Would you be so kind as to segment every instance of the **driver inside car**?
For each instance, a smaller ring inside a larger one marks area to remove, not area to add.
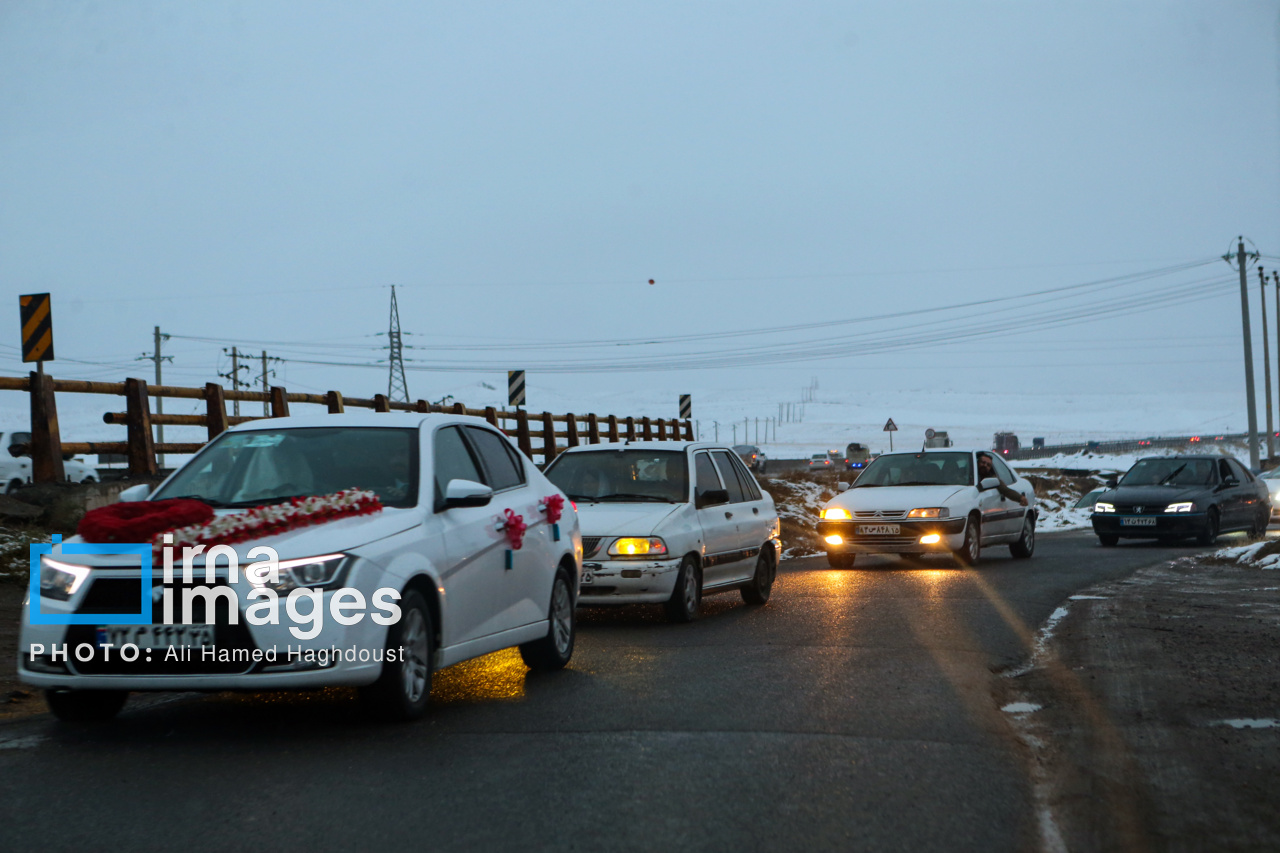
[[[999,480],[993,460],[988,453],[977,453],[979,484],[983,480],[989,478],[997,478],[998,484],[997,489],[1002,496],[1018,503],[1022,506],[1028,506],[1026,496]]]

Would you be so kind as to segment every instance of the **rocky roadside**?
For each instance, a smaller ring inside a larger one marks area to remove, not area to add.
[[[1210,558],[1189,557],[1087,590],[1056,611],[1042,631],[1031,663],[998,679],[997,698],[1026,749],[1040,814],[1042,845],[1045,850],[1280,850],[1280,573]]]

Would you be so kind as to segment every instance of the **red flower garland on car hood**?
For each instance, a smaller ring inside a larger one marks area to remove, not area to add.
[[[375,492],[352,488],[328,495],[292,499],[287,503],[259,506],[240,514],[231,514],[217,517],[207,523],[188,526],[173,530],[173,546],[232,544],[266,537],[309,526],[343,518],[373,514],[381,511],[383,506]],[[160,535],[151,540],[157,552],[166,545]]]
[[[84,541],[92,543],[136,543],[149,542],[157,534],[180,527],[204,524],[214,519],[214,510],[203,502],[192,499],[179,498],[156,501],[122,502],[94,509],[87,512],[77,526],[77,533]]]

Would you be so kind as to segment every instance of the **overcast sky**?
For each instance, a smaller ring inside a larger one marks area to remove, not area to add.
[[[149,373],[130,360],[150,346],[152,328],[290,356],[279,377],[297,391],[338,387],[353,395],[385,390],[385,372],[304,364],[300,360],[374,362],[395,282],[412,366],[477,364],[474,372],[409,372],[412,396],[432,398],[503,380],[501,369],[534,365],[529,383],[577,395],[627,385],[665,393],[762,386],[789,400],[815,375],[828,395],[999,385],[1046,392],[1167,388],[1171,409],[1208,392],[1243,410],[1238,290],[1221,260],[1152,280],[1074,291],[1036,310],[1071,312],[1076,325],[1017,328],[1022,303],[993,303],[995,337],[948,335],[974,308],[822,329],[762,330],[1005,297],[1218,257],[1243,233],[1265,255],[1280,256],[1280,12],[1274,2],[602,3],[35,3],[0,4],[0,280],[12,311],[0,351],[0,372],[19,375],[17,294],[53,292],[57,376],[112,378]],[[774,345],[798,359],[817,339],[896,328],[905,322],[938,340],[924,348],[794,361],[750,357],[747,348]],[[228,366],[218,343],[171,340],[173,382],[203,383]],[[664,360],[693,352],[720,359],[716,368],[676,373]],[[1207,298],[1138,312],[1159,294],[1199,294]],[[1082,325],[1080,311],[1121,298],[1116,314]],[[570,347],[575,341],[658,340],[651,345]],[[659,370],[598,373],[620,358]],[[747,330],[752,335],[669,342],[666,338]],[[525,349],[472,351],[458,346],[515,344]]]

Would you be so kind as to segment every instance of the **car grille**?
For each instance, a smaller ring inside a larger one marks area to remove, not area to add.
[[[889,519],[896,519],[903,518],[907,515],[907,510],[881,510],[879,511],[857,511],[853,514],[855,518],[864,519],[880,518]]]
[[[1167,504],[1163,503],[1157,504],[1115,504],[1115,512],[1134,515],[1142,515],[1163,514]]]
[[[582,541],[584,553],[584,558],[590,558],[594,556],[599,549],[603,537],[583,537]]]

